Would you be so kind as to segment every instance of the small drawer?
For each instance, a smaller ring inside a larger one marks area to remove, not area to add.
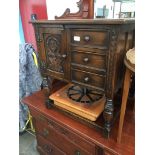
[[[105,89],[105,85],[106,75],[100,75],[92,73],[79,70],[75,69],[72,69],[71,72],[72,77],[72,81],[73,83],[77,83],[90,86],[90,87],[94,86],[104,90]]]
[[[47,154],[52,155],[50,154],[55,155],[66,155],[66,153],[62,152],[59,148],[54,145],[50,143],[46,140],[40,136],[38,136],[37,138],[38,142],[37,140],[38,145],[41,149],[41,151],[43,151]]]
[[[103,48],[104,49],[108,49],[109,35],[109,31],[107,30],[91,30],[87,29],[79,30],[75,29],[77,30],[72,30],[71,33],[71,41],[73,44],[82,45],[88,45],[93,47],[96,48],[99,46]]]
[[[79,52],[75,51],[72,51],[71,54],[71,62],[77,64],[83,65],[87,67],[92,67],[98,69],[105,70],[106,68],[106,53],[105,55],[101,55],[90,53],[83,52],[77,51]]]

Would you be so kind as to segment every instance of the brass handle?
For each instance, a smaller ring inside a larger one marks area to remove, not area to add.
[[[48,153],[52,153],[53,149],[51,149],[49,145],[45,144],[43,147],[46,152]]]
[[[85,77],[84,80],[86,82],[90,81],[89,80],[89,77]]]
[[[75,155],[81,155],[80,151],[76,150],[78,151],[75,151]]]
[[[62,54],[62,58],[66,58],[68,56],[66,54]]]
[[[88,35],[84,36],[84,41],[88,41],[86,42],[90,41],[90,37],[91,36]]]
[[[48,130],[44,128],[43,131],[43,136],[45,136],[45,137],[49,135],[49,131]]]
[[[88,62],[89,61],[89,57],[88,59],[87,57],[83,59],[84,62]]]

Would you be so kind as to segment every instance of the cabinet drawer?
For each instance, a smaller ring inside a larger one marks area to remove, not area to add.
[[[46,140],[40,136],[37,137],[38,142],[37,140],[38,145],[41,149],[42,150],[45,152],[46,152],[46,154],[52,155],[50,154],[55,155],[66,155],[66,153],[62,152],[59,148],[50,143]]]
[[[87,150],[92,153],[95,152],[95,144],[91,143],[78,135],[72,131],[66,128],[54,121],[47,118],[43,115],[38,112],[33,110],[33,112],[31,109],[31,114],[35,119],[36,120],[35,123],[36,132],[41,134],[42,136],[47,137],[48,134],[52,134],[50,133],[48,133],[52,130],[56,131],[62,135],[69,140],[71,140],[74,144],[78,145],[86,150]],[[50,136],[54,136],[53,134]],[[56,141],[58,140],[56,139],[55,139]],[[49,129],[46,128],[48,127]]]
[[[72,51],[71,56],[71,62],[77,64],[83,65],[87,67],[93,67],[95,69],[99,69],[104,71],[106,68],[106,53],[105,55],[101,55],[90,53],[78,51],[79,52],[75,51]]]
[[[49,126],[60,133],[61,134],[69,140],[73,141],[71,142],[73,143],[88,151],[92,153],[95,152],[95,144],[92,143],[86,140],[78,135],[72,131],[55,122],[55,121],[50,120],[49,122]]]
[[[101,31],[97,30],[83,29],[84,30],[80,29],[82,30],[72,30],[71,33],[71,41],[73,44],[82,45],[88,45],[93,47],[96,48],[98,47],[104,49],[108,49],[109,35],[109,31],[107,30],[103,30]]]
[[[46,126],[36,121],[35,125],[36,129],[36,133],[41,136],[48,140],[48,141],[54,145],[59,148],[68,155],[69,154],[71,155],[80,152],[80,154],[85,155],[94,155],[95,153],[95,145],[90,143],[89,142],[85,140],[80,137],[78,137],[75,133],[75,135],[71,133],[70,132],[69,130],[62,128],[60,132],[57,128],[51,125]]]
[[[106,76],[104,75],[93,74],[93,73],[83,71],[75,69],[72,69],[71,72],[72,77],[72,81],[73,83],[77,83],[92,87],[93,86],[94,86],[101,89],[102,90],[104,90],[105,86],[105,84]]]

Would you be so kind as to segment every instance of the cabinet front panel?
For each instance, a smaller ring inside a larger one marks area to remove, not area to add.
[[[66,35],[64,30],[63,29],[53,28],[41,28],[39,29],[40,41],[40,45],[41,59],[45,64],[46,72],[48,69],[48,74],[50,71],[50,74],[61,78],[65,78],[65,76],[67,69],[66,63],[68,59],[67,57],[66,44]],[[59,74],[56,74],[57,73]]]

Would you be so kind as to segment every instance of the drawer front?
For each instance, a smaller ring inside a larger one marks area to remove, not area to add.
[[[54,154],[58,155],[56,154],[79,155],[95,155],[96,153],[96,145],[86,140],[75,133],[74,133],[68,129],[67,129],[63,127],[59,124],[52,120],[47,119],[45,116],[36,111],[32,110],[31,109],[31,114],[35,120],[35,127],[37,139],[38,146],[37,147],[41,155]],[[104,154],[110,155],[114,154],[104,149]]]
[[[59,148],[50,143],[46,140],[40,136],[38,136],[37,139],[38,141],[37,142],[39,147],[45,152],[47,152],[45,153],[50,155],[52,154],[53,155],[66,155],[66,153],[62,152]]]
[[[66,153],[68,155],[80,154],[81,155],[93,155],[93,152],[90,152],[90,150],[85,150],[81,145],[81,147],[78,145],[74,143],[73,143],[72,139],[68,139],[65,134],[66,133],[60,133],[60,132],[56,130],[51,127],[47,126],[45,126],[42,124],[38,122],[36,122],[36,127],[37,135],[40,136],[44,137],[47,140],[53,145],[59,148],[61,148],[61,151]]]
[[[73,145],[77,146],[77,148],[81,148],[85,150],[87,151],[85,152],[90,152],[91,154],[95,154],[95,144],[92,143],[86,140],[78,135],[72,131],[64,127],[58,123],[52,120],[48,119],[44,116],[38,112],[36,111],[31,111],[31,114],[35,120],[35,125],[36,133],[42,136],[46,139],[47,139],[55,145],[59,147],[60,144],[62,140],[60,139],[64,139],[64,143],[67,141]],[[67,144],[62,144],[62,148],[63,146],[65,151],[66,148],[67,150],[69,149]]]
[[[75,51],[72,51],[71,54],[71,62],[77,64],[83,65],[87,67],[94,67],[95,70],[95,68],[98,69],[105,70],[106,68],[106,55],[101,55],[90,53],[86,53],[85,51],[85,53],[78,51],[79,52]]]
[[[90,87],[94,86],[96,87],[104,90],[105,86],[105,84],[106,76],[104,75],[93,74],[93,73],[83,71],[74,69],[72,69],[71,72],[72,77],[72,81],[73,83],[77,83],[90,86]]]
[[[103,31],[95,30],[84,29],[82,30],[72,30],[71,33],[71,41],[73,44],[82,45],[88,45],[94,47],[94,48],[99,47],[104,49],[108,49],[109,35],[109,31],[107,30],[101,30]]]
[[[71,142],[73,143],[90,152],[93,154],[94,154],[95,150],[95,144],[92,143],[86,140],[78,135],[72,131],[71,131],[68,129],[59,124],[54,121],[49,120],[51,121],[49,121],[49,126],[56,131],[57,131],[63,135],[63,136],[69,140],[73,141]]]

